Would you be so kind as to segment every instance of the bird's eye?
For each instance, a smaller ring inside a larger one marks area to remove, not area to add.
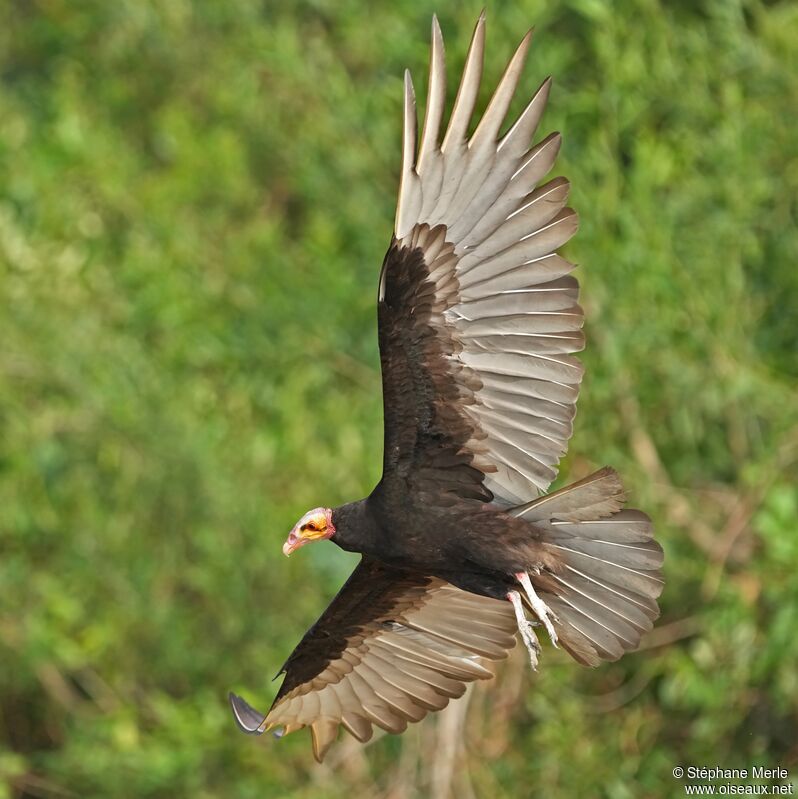
[[[310,522],[305,525],[305,528],[312,531],[316,531],[317,527],[315,523],[311,522]]]

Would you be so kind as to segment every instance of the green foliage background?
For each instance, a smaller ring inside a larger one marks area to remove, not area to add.
[[[537,676],[514,656],[495,682],[473,691],[463,724],[445,715],[364,748],[342,742],[322,768],[314,765],[304,731],[279,742],[239,735],[225,703],[231,687],[265,708],[277,687],[268,680],[352,567],[352,558],[325,544],[285,561],[279,545],[304,509],[362,496],[379,477],[381,412],[374,304],[378,268],[391,231],[399,164],[402,69],[410,66],[423,99],[430,16],[437,10],[447,38],[451,96],[479,7],[471,2],[212,0],[7,0],[0,11],[0,783],[0,797],[575,797],[661,797],[682,795],[673,765],[784,766],[798,779],[798,468],[798,239],[796,231],[798,184],[798,6],[793,2],[534,0],[490,4],[484,101],[525,28],[538,26],[524,91],[554,73],[552,100],[540,133],[561,129],[565,147],[556,171],[570,177],[583,228],[566,253],[579,264],[588,323],[587,375],[564,480],[609,462],[621,470],[637,504],[652,513],[667,555],[663,617],[640,653],[590,672],[548,648]]]

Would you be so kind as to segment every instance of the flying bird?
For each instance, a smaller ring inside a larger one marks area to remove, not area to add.
[[[258,712],[236,694],[229,697],[240,729],[257,735],[272,728],[277,736],[310,726],[314,757],[321,762],[342,727],[360,741],[368,741],[375,725],[394,734],[465,693],[466,683],[493,676],[485,662],[505,658],[519,634],[536,669],[540,652],[536,626],[580,663],[591,667],[635,649],[658,615],[663,555],[644,512],[625,508],[625,493],[616,471],[607,467],[563,489],[547,494],[570,438],[583,367],[573,354],[584,347],[583,318],[572,264],[556,253],[577,231],[577,214],[566,206],[570,183],[561,177],[539,185],[552,168],[561,143],[557,132],[531,144],[551,88],[547,78],[503,136],[499,133],[518,85],[532,33],[522,39],[473,133],[468,137],[480,85],[485,37],[484,13],[477,23],[448,125],[441,134],[446,92],[443,38],[433,17],[430,72],[423,127],[418,138],[415,96],[409,72],[405,72],[402,170],[394,231],[378,280],[378,327],[384,402],[383,475],[369,497],[334,508],[318,507],[301,516],[282,548],[286,556],[308,543],[325,540],[363,556],[346,583],[288,658],[280,672],[285,677],[268,714]]]

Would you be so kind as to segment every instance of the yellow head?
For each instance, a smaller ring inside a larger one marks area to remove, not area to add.
[[[291,531],[282,549],[283,553],[288,557],[293,551],[310,542],[330,538],[336,532],[332,520],[332,509],[320,507],[307,512],[297,523]]]

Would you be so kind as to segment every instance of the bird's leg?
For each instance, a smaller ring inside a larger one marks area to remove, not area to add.
[[[512,604],[516,615],[517,625],[523,641],[528,651],[531,665],[533,671],[537,671],[538,657],[541,652],[540,646],[531,624],[525,615],[520,593],[514,590],[510,590],[507,594],[507,598]]]
[[[558,621],[557,617],[536,593],[527,572],[518,572],[515,577],[523,587],[532,609],[545,627],[554,646],[557,647],[558,637],[551,620]]]

